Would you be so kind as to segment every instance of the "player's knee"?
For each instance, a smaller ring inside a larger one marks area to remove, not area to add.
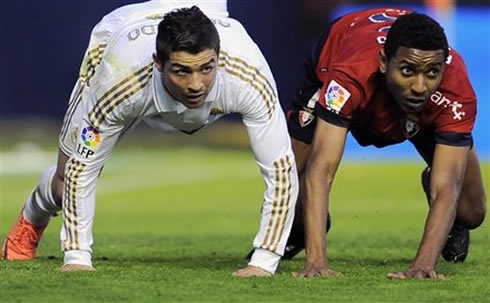
[[[486,199],[484,195],[478,198],[479,202],[474,200],[470,207],[465,210],[463,214],[458,214],[458,220],[462,222],[468,229],[474,229],[480,226],[484,221],[486,214]]]
[[[484,221],[486,214],[486,206],[487,200],[486,202],[486,197],[483,195],[484,196],[480,197],[480,201],[479,205],[474,208],[474,214],[475,222],[474,226],[470,227],[470,229],[473,229],[479,227]]]

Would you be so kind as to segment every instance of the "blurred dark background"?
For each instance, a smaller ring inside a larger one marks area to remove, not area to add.
[[[472,81],[479,98],[479,116],[475,131],[480,151],[486,160],[490,159],[489,136],[490,129],[489,86],[490,21],[489,0],[450,0],[402,1],[306,0],[228,0],[228,10],[231,17],[240,21],[262,50],[270,65],[276,79],[281,100],[284,106],[288,104],[295,92],[302,70],[303,58],[310,42],[321,30],[323,25],[335,16],[360,8],[387,6],[397,6],[414,8],[431,14],[446,28],[450,41],[466,60]],[[22,119],[49,119],[61,124],[72,86],[76,80],[80,63],[87,45],[91,29],[105,14],[120,6],[141,1],[115,0],[91,1],[26,1],[2,0],[0,7],[0,111],[1,127],[12,121]],[[476,18],[480,23],[468,23],[468,14],[479,14]],[[462,34],[457,29],[464,25],[468,32]],[[466,13],[462,18],[460,12]]]

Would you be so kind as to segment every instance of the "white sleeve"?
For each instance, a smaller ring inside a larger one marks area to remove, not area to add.
[[[261,213],[260,229],[254,240],[255,251],[248,265],[260,267],[270,272],[275,273],[286,244],[293,222],[298,191],[298,176],[290,139],[284,114],[277,99],[277,94],[273,81],[263,81],[263,87],[267,92],[251,86],[242,90],[241,97],[243,120],[247,130],[256,161],[265,180],[264,200]]]
[[[148,83],[151,74],[150,69],[145,68],[145,77],[137,79],[143,84],[134,89],[133,99],[127,97],[123,94],[114,93],[114,87],[124,90],[125,79],[119,80],[104,81],[108,76],[105,69],[100,70],[94,77],[94,85],[84,88],[81,103],[83,107],[75,137],[75,143],[70,157],[65,166],[63,198],[63,225],[61,235],[61,243],[64,254],[64,264],[78,264],[91,265],[91,246],[93,242],[92,229],[95,212],[95,201],[96,183],[102,167],[111,154],[121,135],[134,126],[140,119],[139,115],[140,109],[133,101],[141,97],[140,93],[143,87]],[[137,78],[134,74],[129,77]],[[109,74],[110,68],[106,68]],[[143,103],[142,99],[138,104]]]

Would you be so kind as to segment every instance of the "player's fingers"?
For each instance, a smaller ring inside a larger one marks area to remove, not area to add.
[[[343,275],[339,272],[334,271],[334,270],[329,269],[325,271],[323,271],[321,272],[322,276],[333,277],[338,277]]]
[[[441,280],[445,280],[446,278],[443,274],[439,274],[437,273],[433,270],[429,273],[429,277],[432,279]]]
[[[241,277],[241,270],[238,270],[234,272],[232,274],[233,277]]]
[[[306,276],[307,278],[320,277],[321,275],[321,273],[316,271],[309,271]]]
[[[407,275],[406,277],[405,273],[401,272],[392,272],[387,274],[387,278],[394,280],[392,279],[399,279],[397,280],[403,279],[407,279]]]
[[[438,274],[433,270],[429,272],[429,278],[432,279],[438,279]]]
[[[291,273],[293,277],[296,277],[301,278],[305,277],[305,275],[304,271],[300,271],[298,272],[293,272]]]
[[[428,273],[424,271],[417,271],[413,276],[412,278],[418,279],[431,278],[430,272]]]

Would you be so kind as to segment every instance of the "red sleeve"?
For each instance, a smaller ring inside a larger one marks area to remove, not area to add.
[[[339,115],[344,119],[349,120],[351,119],[354,112],[362,107],[364,98],[364,95],[356,83],[351,78],[340,72],[332,72],[326,79],[323,85],[320,96],[319,103],[322,108]]]

